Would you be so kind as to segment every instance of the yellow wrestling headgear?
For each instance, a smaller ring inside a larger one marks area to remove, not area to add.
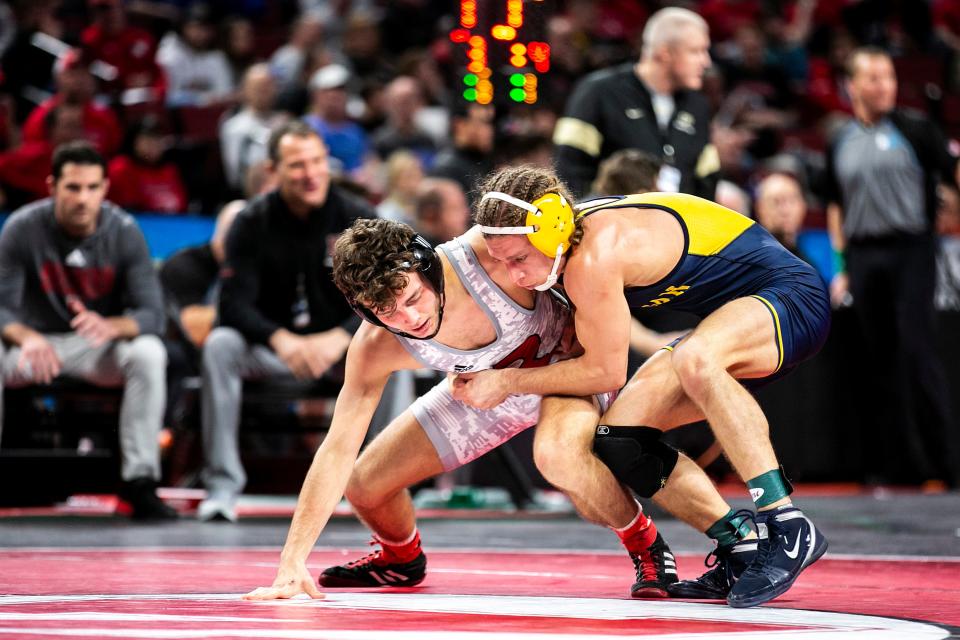
[[[530,203],[505,193],[493,191],[483,195],[481,203],[489,199],[494,199],[503,201],[527,211],[526,226],[516,227],[504,227],[480,226],[482,233],[496,235],[526,235],[531,244],[545,255],[554,259],[553,267],[550,275],[545,282],[535,288],[541,291],[549,289],[557,282],[559,265],[563,255],[570,247],[570,239],[574,230],[574,214],[573,209],[563,196],[554,192],[549,192]]]

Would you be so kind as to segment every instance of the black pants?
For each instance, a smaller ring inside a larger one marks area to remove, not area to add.
[[[936,349],[934,290],[936,278],[936,240],[932,237],[907,236],[849,243],[847,253],[847,265],[850,287],[868,355],[859,369],[870,392],[866,397],[850,398],[862,407],[863,415],[869,418],[864,440],[867,467],[881,480],[912,483],[928,478],[938,478],[955,485],[958,475],[950,398],[944,370]]]

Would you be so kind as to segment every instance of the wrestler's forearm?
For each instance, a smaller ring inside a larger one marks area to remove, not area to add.
[[[281,556],[281,565],[305,561],[316,541],[343,495],[359,451],[379,400],[379,393],[359,396],[349,393],[341,392],[329,432],[315,456],[302,487],[295,512]]]
[[[593,362],[589,355],[585,354],[579,357],[555,363],[545,367],[503,370],[507,378],[511,393],[521,394],[581,396],[617,390],[625,384],[627,370],[625,357],[622,364],[611,362]]]

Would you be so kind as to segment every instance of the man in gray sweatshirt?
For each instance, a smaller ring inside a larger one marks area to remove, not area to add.
[[[136,519],[173,519],[178,514],[159,500],[154,490],[160,477],[159,434],[165,402],[166,353],[159,336],[165,324],[161,289],[142,233],[132,216],[103,199],[109,187],[104,159],[86,141],[60,145],[54,152],[52,174],[48,179],[51,197],[22,207],[11,215],[0,235],[0,388],[50,383],[61,375],[81,379],[100,386],[124,388],[119,422],[123,487],[121,494],[126,510]]]

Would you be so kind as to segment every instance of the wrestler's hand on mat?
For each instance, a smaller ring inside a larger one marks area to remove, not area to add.
[[[451,393],[455,399],[473,407],[486,410],[494,408],[506,400],[510,393],[510,389],[503,371],[495,370],[482,371],[456,375],[451,382]]]
[[[288,599],[298,595],[304,593],[315,599],[322,599],[326,596],[320,592],[315,581],[304,563],[300,563],[295,566],[287,568],[281,567],[271,587],[260,587],[243,596],[243,600],[261,600]]]

